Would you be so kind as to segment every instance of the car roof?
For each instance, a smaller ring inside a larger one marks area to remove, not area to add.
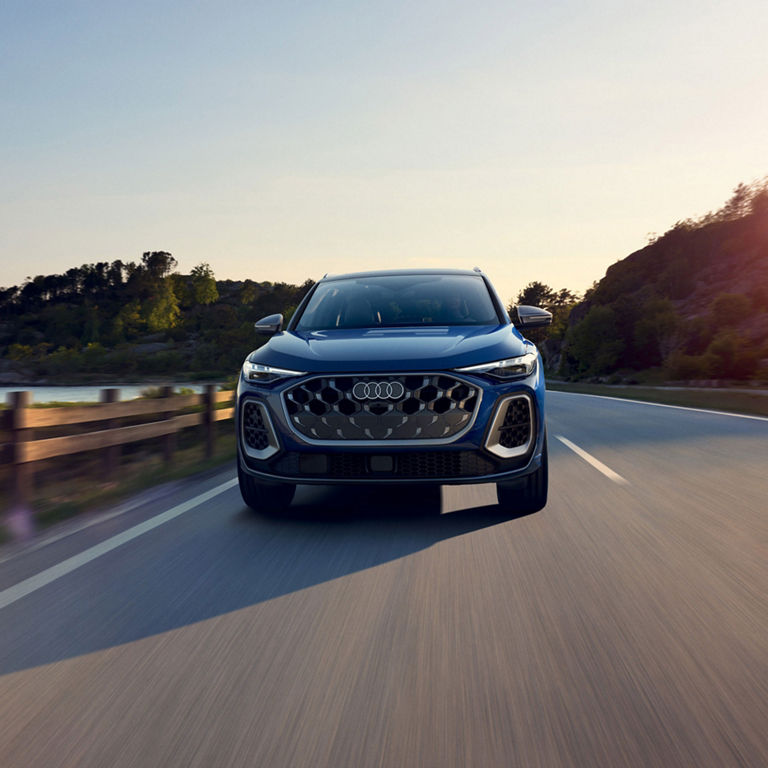
[[[405,275],[433,274],[436,275],[471,275],[475,276],[483,274],[478,268],[468,269],[428,268],[400,269],[380,270],[364,271],[340,274],[325,274],[321,281],[326,281],[366,277],[396,276]]]

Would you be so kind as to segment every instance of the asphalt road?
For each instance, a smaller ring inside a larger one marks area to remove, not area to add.
[[[496,507],[492,486],[455,486],[436,492],[301,487],[289,515],[269,518],[246,512],[229,471],[145,497],[122,513],[27,548],[0,553],[0,767],[72,766],[267,766],[271,767],[452,766],[767,766],[768,748],[768,421],[559,393],[549,393],[550,503],[538,514],[509,519]]]

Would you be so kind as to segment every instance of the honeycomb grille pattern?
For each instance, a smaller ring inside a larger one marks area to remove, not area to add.
[[[499,443],[502,447],[510,449],[525,445],[531,437],[531,414],[529,401],[525,398],[515,398],[509,402],[503,423],[500,429]]]
[[[245,441],[248,446],[254,450],[259,451],[265,450],[269,444],[269,430],[263,419],[262,414],[261,407],[255,403],[250,401],[245,403],[243,414],[243,432]]]
[[[400,478],[404,479],[462,477],[472,477],[493,474],[496,470],[496,464],[478,453],[470,451],[453,451],[449,452],[427,452],[398,454],[393,457],[394,466],[391,472],[379,472],[371,470],[370,457],[362,453],[348,453],[330,454],[326,455],[327,469],[322,473],[301,472],[298,453],[288,454],[275,461],[271,468],[279,474],[290,476],[321,476],[339,479],[370,478]]]
[[[339,376],[317,377],[298,384],[284,392],[284,400],[289,418],[298,432],[308,438],[318,440],[380,441],[385,440],[431,440],[449,438],[459,433],[470,423],[479,399],[477,388],[459,379],[443,374],[417,374],[392,376]],[[361,400],[354,395],[362,388],[358,384],[370,385],[361,389],[368,393]]]

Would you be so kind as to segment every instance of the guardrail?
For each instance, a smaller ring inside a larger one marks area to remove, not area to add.
[[[217,385],[206,385],[203,394],[173,395],[173,387],[162,387],[162,397],[119,402],[119,389],[102,389],[100,404],[44,408],[32,408],[29,391],[10,392],[8,399],[8,407],[2,414],[9,441],[0,446],[0,465],[11,465],[12,507],[23,508],[28,505],[33,487],[35,462],[88,451],[103,450],[103,471],[108,475],[116,471],[120,462],[121,445],[162,437],[165,463],[172,464],[177,432],[188,427],[204,426],[204,453],[206,458],[213,456],[216,434],[216,423],[234,417],[234,406],[221,408],[221,404],[233,401],[234,391],[216,392]],[[98,425],[94,430],[54,436],[43,436],[53,429],[60,431],[63,426]],[[138,420],[144,423],[124,425],[126,421]]]

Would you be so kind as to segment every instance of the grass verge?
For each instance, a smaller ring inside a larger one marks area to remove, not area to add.
[[[703,389],[699,390],[645,387],[639,386],[616,386],[584,383],[558,382],[547,382],[547,390],[599,395],[623,399],[631,399],[664,404],[768,417],[768,396],[757,392],[734,391],[727,389]]]
[[[216,441],[214,455],[208,459],[202,457],[202,446],[198,444],[175,451],[172,465],[166,465],[161,455],[155,454],[136,456],[130,461],[121,463],[116,477],[107,479],[103,478],[98,471],[91,468],[75,472],[66,478],[60,477],[47,482],[37,484],[31,503],[35,528],[40,530],[80,514],[114,504],[155,486],[208,472],[229,463],[234,468],[236,449],[234,436],[220,437]],[[4,526],[0,525],[0,545],[12,539]],[[1,499],[6,502],[3,506],[7,508],[7,499]]]

